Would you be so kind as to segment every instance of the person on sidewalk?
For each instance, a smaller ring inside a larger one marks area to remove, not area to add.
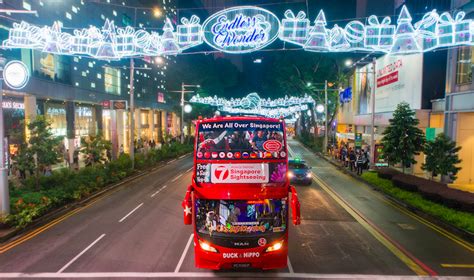
[[[354,171],[355,167],[356,156],[354,150],[351,148],[350,147],[349,154],[349,159],[350,171]]]
[[[364,154],[362,152],[358,151],[356,157],[355,166],[356,164],[356,171],[357,175],[361,175],[364,167],[365,161]]]

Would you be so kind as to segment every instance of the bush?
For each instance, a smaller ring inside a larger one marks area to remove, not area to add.
[[[406,174],[388,168],[386,169],[377,170],[378,177],[384,179],[391,179],[395,186],[404,190],[415,192],[419,192],[424,198],[434,202],[443,204],[451,208],[472,212],[474,212],[474,194],[450,188],[445,184],[429,180],[412,175]]]
[[[390,168],[382,168],[377,170],[377,174],[379,178],[391,180],[393,176],[400,174],[402,174],[402,173],[394,169]]]
[[[10,183],[10,193],[12,209],[11,214],[6,217],[5,221],[9,224],[16,227],[21,228],[26,226],[36,218],[55,208],[60,207],[68,203],[82,199],[103,188],[107,185],[114,183],[132,174],[134,170],[131,169],[132,162],[128,154],[122,154],[118,159],[104,165],[98,164],[83,168],[76,172],[69,169],[54,170],[51,176],[42,176],[39,181],[41,191],[37,191],[34,178],[29,178],[23,182],[23,186],[19,187]],[[152,150],[146,154],[136,154],[135,159],[135,169],[142,169],[150,167],[161,161],[193,151],[193,147],[190,145],[176,143],[168,145],[164,145],[162,150]]]
[[[367,182],[375,186],[385,193],[405,203],[445,222],[454,226],[474,234],[474,214],[450,208],[446,206],[426,199],[419,193],[407,191],[396,187],[392,181],[380,178],[379,178],[375,172],[365,172],[360,176]],[[423,188],[429,187],[426,184]]]

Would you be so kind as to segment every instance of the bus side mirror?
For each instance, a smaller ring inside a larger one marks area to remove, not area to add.
[[[192,224],[192,192],[193,190],[191,184],[187,189],[184,200],[182,202],[182,206],[184,210],[184,223],[185,225],[189,225]]]
[[[294,225],[298,225],[301,223],[300,216],[300,203],[297,194],[296,189],[292,186],[290,186],[291,192],[291,200],[292,216],[292,220]]]

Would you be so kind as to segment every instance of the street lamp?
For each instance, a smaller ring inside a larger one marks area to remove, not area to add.
[[[186,104],[184,107],[184,112],[187,113],[191,113],[192,109],[192,106],[190,104]]]
[[[354,62],[350,59],[347,59],[345,62],[345,66],[348,67],[350,67],[353,63]]]
[[[181,103],[180,101],[181,111],[180,130],[180,137],[181,143],[184,143],[184,118],[185,106],[184,102],[185,102],[184,98],[184,94],[187,92],[195,92],[193,91],[186,91],[187,86],[188,87],[192,87],[199,88],[202,86],[198,85],[189,85],[182,83],[181,88],[181,92],[180,90],[181,96]],[[177,92],[175,91],[170,91],[173,92]]]
[[[163,14],[161,9],[159,7],[155,7],[152,9],[153,15],[156,18],[160,18],[162,15]]]

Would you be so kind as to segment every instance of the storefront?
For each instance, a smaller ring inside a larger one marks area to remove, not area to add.
[[[402,56],[383,56],[376,60],[375,78],[372,64],[356,69],[354,73],[351,96],[341,101],[337,117],[336,138],[338,143],[344,142],[351,147],[355,146],[355,134],[361,135],[360,144],[362,148],[367,148],[370,144],[372,115],[371,100],[373,88],[375,85],[375,95],[374,134],[375,144],[380,144],[383,137],[383,132],[388,125],[398,104],[406,101],[416,113],[416,117],[420,120],[419,128],[424,131],[429,124],[429,111],[422,109],[423,54],[414,54]],[[416,156],[417,163],[412,170],[414,174],[423,174],[421,167],[423,156]]]

